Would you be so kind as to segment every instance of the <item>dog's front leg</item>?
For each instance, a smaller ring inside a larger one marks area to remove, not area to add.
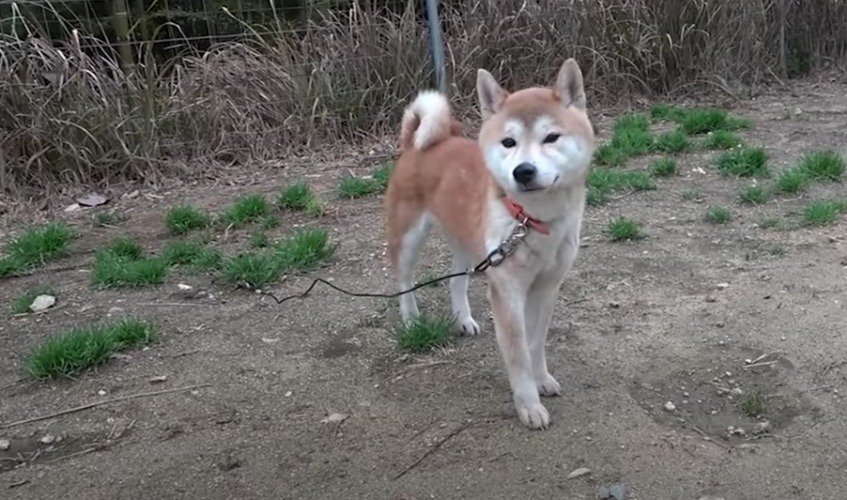
[[[546,361],[546,339],[560,281],[547,275],[541,275],[531,287],[527,296],[526,313],[528,349],[530,353],[532,373],[539,393],[543,396],[557,396],[560,392],[560,385],[553,376],[549,373]]]
[[[541,403],[532,368],[532,361],[527,340],[525,309],[527,293],[527,287],[507,280],[492,279],[489,295],[493,313],[497,341],[507,369],[517,414],[523,424],[534,429],[546,429],[549,425],[549,413]]]

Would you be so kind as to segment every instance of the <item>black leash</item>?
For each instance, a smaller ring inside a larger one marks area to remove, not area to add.
[[[322,278],[316,278],[304,292],[284,297],[280,299],[270,292],[264,291],[259,291],[260,294],[271,297],[278,305],[295,298],[304,298],[309,295],[319,282],[335,290],[347,295],[355,297],[385,298],[389,299],[398,297],[428,286],[450,279],[463,276],[471,276],[483,273],[490,267],[496,267],[515,251],[515,242],[506,241],[488,255],[484,260],[474,267],[463,271],[442,276],[416,285],[409,289],[389,294],[381,293],[353,292],[342,288]]]

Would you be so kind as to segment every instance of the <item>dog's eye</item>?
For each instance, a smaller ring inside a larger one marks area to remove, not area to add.
[[[556,142],[560,137],[560,134],[556,133],[550,133],[544,138],[543,142],[544,144],[548,144]]]
[[[501,141],[502,146],[506,148],[512,148],[516,146],[516,142],[514,139],[510,138],[507,137]]]

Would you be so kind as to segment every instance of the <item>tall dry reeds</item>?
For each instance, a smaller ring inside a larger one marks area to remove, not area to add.
[[[135,46],[135,65],[120,64],[119,52],[92,33],[68,33],[63,42],[49,43],[34,25],[25,32],[30,36],[6,35],[0,42],[0,191],[16,195],[38,195],[51,186],[188,173],[207,158],[239,159],[278,156],[288,151],[359,139],[368,134],[394,133],[401,109],[416,91],[431,84],[431,68],[424,21],[414,2],[401,11],[367,7],[355,1],[349,9],[323,12],[295,30],[279,22],[260,31],[245,27],[246,40],[215,45],[203,53],[189,51],[164,63],[153,56],[148,45]],[[592,101],[610,101],[630,96],[678,93],[693,86],[725,85],[728,81],[752,85],[768,79],[796,76],[829,65],[843,63],[847,54],[847,3],[834,0],[801,1],[795,0],[444,0],[442,10],[452,94],[462,111],[472,110],[476,68],[485,66],[511,87],[550,80],[563,59],[573,55],[581,62]]]

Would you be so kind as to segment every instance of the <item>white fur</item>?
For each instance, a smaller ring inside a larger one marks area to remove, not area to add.
[[[441,139],[450,126],[450,106],[445,96],[436,91],[422,91],[405,110],[403,120],[405,122],[417,116],[420,122],[414,134],[413,146],[417,149],[422,150]]]

